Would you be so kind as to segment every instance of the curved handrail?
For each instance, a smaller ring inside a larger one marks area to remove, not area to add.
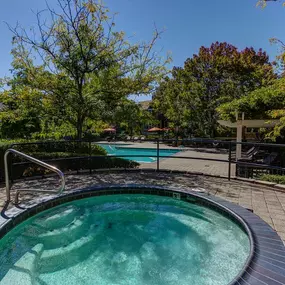
[[[18,189],[16,192],[15,203],[17,204],[18,203],[18,199],[20,192],[41,192],[56,193],[61,193],[65,188],[65,177],[62,171],[61,171],[57,168],[42,161],[23,153],[11,148],[11,149],[6,150],[4,157],[5,176],[6,192],[7,201],[5,202],[10,202],[11,200],[11,193],[10,195],[11,185],[9,179],[8,160],[8,156],[11,152],[12,153],[25,158],[26,159],[32,162],[50,170],[58,174],[60,178],[61,183],[60,187],[56,190],[46,190],[26,189]]]

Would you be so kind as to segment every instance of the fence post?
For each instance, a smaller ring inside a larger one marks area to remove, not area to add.
[[[229,145],[229,152],[228,161],[229,159],[228,168],[228,180],[231,180],[231,158],[232,144],[230,140]]]
[[[159,173],[159,138],[157,138],[157,170]]]
[[[91,174],[92,173],[91,160],[92,149],[91,148],[91,138],[89,138],[89,143],[88,141],[89,145],[88,148],[89,146],[89,174]]]

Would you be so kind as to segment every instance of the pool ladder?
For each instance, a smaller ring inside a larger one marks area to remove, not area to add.
[[[60,185],[57,190],[52,190],[30,189],[18,189],[16,192],[15,200],[15,204],[18,204],[19,196],[20,192],[38,192],[49,193],[60,194],[65,188],[65,177],[62,171],[61,171],[57,168],[44,162],[33,157],[23,153],[11,148],[6,151],[4,157],[5,176],[6,192],[6,196],[7,198],[6,203],[9,203],[11,200],[11,188],[12,186],[9,179],[8,158],[8,154],[12,153],[19,156],[24,158],[34,163],[52,171],[56,173],[60,178]]]

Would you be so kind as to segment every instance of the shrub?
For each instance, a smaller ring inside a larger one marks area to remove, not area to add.
[[[82,153],[89,153],[89,142],[80,141],[49,141],[41,142],[30,140],[29,141],[25,140],[2,140],[0,143],[0,151],[5,152],[9,147],[13,147],[13,148],[25,153],[44,152],[66,152],[73,153],[71,152]],[[92,154],[105,155],[107,154],[105,150],[101,146],[91,143]]]
[[[15,149],[47,162],[55,166],[63,171],[88,169],[111,168],[134,168],[139,166],[139,163],[119,158],[114,158],[106,156],[107,153],[105,149],[100,146],[93,143],[86,142],[66,141],[47,141],[36,144],[30,141],[21,140],[13,141],[6,140],[0,142],[0,179],[4,181],[4,155],[6,150],[12,146]],[[9,159],[10,159],[9,163],[13,162],[13,172],[12,178],[16,179],[27,176],[42,175],[49,172],[47,170],[34,164],[29,162],[25,159],[18,156],[10,156]],[[76,159],[76,157],[87,157],[80,159]],[[95,157],[89,158],[90,155]]]
[[[47,159],[43,160],[49,163],[58,168],[64,172],[85,170],[91,169],[89,170],[108,168],[136,168],[140,165],[137,162],[115,157],[106,156],[102,156],[90,157],[86,156],[85,158],[68,157],[68,154],[64,154],[65,157],[56,158],[51,161]],[[18,163],[14,164],[13,169],[13,179],[18,179],[23,177],[27,177],[31,176],[48,174],[50,171],[29,162],[24,163]]]
[[[70,153],[84,154],[89,154],[90,150],[90,146],[88,142],[65,141],[48,141],[46,142],[41,142],[37,144],[33,143],[19,144],[13,146],[13,148],[25,153],[51,152],[55,153],[56,152],[61,152],[61,153],[65,152]],[[102,147],[95,144],[91,144],[91,154],[94,155],[106,155],[107,153]]]
[[[277,184],[285,184],[285,176],[280,175],[266,174],[260,177],[261,180],[266,181],[273,182]]]

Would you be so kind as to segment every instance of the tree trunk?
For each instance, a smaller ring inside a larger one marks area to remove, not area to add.
[[[132,139],[133,137],[133,125],[131,123],[130,130],[130,135]]]
[[[83,123],[85,118],[84,116],[84,112],[81,108],[81,110],[78,110],[77,117],[77,127],[76,125],[77,131],[77,139],[80,140],[82,139],[83,129]],[[81,105],[84,106],[83,92],[83,88],[84,78],[81,78],[77,80],[78,86],[78,94],[80,101]]]
[[[214,112],[212,112],[211,109],[208,113],[208,127],[209,125],[208,131],[208,135],[211,137],[209,138],[214,138],[215,136],[215,131],[216,125],[214,119]]]
[[[175,147],[178,147],[179,131],[179,127],[177,125],[175,128],[175,139],[176,137],[175,143]]]
[[[77,139],[80,140],[82,139],[83,130],[83,126],[84,118],[83,118],[80,116],[78,116],[76,128],[77,130]]]

